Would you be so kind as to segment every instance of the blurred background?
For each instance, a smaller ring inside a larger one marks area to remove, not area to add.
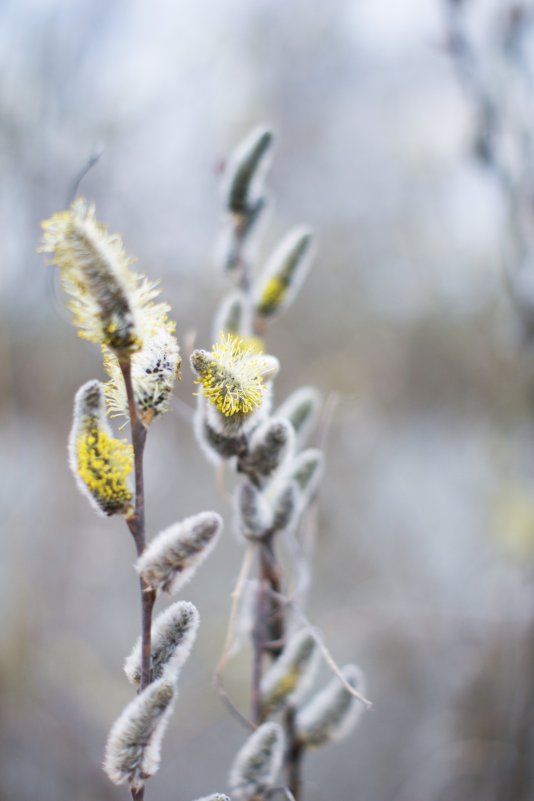
[[[267,122],[279,136],[269,183],[275,202],[260,248],[261,262],[291,226],[306,222],[318,235],[318,258],[296,302],[268,333],[268,348],[281,359],[277,401],[304,383],[337,401],[326,441],[327,469],[320,496],[314,585],[307,609],[339,663],[356,662],[364,669],[373,706],[350,738],[310,756],[306,764],[305,801],[525,801],[534,797],[534,494],[534,390],[530,332],[534,294],[529,276],[532,204],[532,12],[517,2],[414,0],[316,0],[162,0],[155,4],[139,0],[3,0],[0,4],[0,429],[1,433],[0,648],[0,801],[100,801],[127,798],[127,790],[111,786],[99,768],[109,727],[131,695],[121,665],[139,631],[133,543],[121,520],[99,520],[75,488],[65,460],[73,396],[80,383],[103,375],[97,348],[76,339],[53,271],[36,252],[40,220],[65,207],[74,180],[91,156],[102,154],[80,189],[151,277],[160,277],[182,343],[193,330],[201,347],[210,344],[212,315],[230,283],[214,266],[213,252],[222,217],[217,167],[252,126]],[[226,536],[183,595],[199,606],[202,622],[194,652],[182,675],[180,697],[164,746],[162,768],[147,790],[147,799],[185,801],[226,787],[227,769],[245,735],[212,688],[211,674],[220,654],[242,547],[232,532],[230,507],[194,440],[185,409],[193,406],[193,385],[186,365],[174,408],[150,430],[146,461],[148,526],[151,535],[183,516],[213,507],[227,519]],[[248,706],[249,655],[245,649],[227,668],[227,688],[242,709]]]

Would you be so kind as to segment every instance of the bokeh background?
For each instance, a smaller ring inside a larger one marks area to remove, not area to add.
[[[75,338],[53,271],[36,252],[40,220],[63,208],[75,178],[92,154],[102,155],[81,186],[111,230],[122,231],[127,249],[151,277],[160,277],[183,344],[192,331],[202,346],[210,342],[212,316],[229,283],[214,265],[213,252],[222,217],[217,166],[253,125],[268,122],[278,134],[269,186],[275,202],[260,248],[260,263],[290,226],[306,222],[317,232],[318,256],[296,303],[268,333],[268,348],[283,362],[275,393],[279,401],[301,384],[313,384],[336,405],[326,439],[327,472],[320,493],[314,583],[307,610],[338,661],[360,663],[374,704],[350,739],[310,756],[306,765],[306,801],[526,801],[534,796],[534,591],[531,567],[534,550],[534,417],[532,363],[517,307],[509,298],[503,267],[510,238],[510,203],[491,169],[475,156],[479,107],[455,68],[446,6],[437,0],[287,0],[112,0],[4,0],[0,4],[0,466],[0,800],[10,801],[100,801],[127,798],[125,789],[111,787],[99,768],[109,726],[131,695],[120,667],[139,631],[133,543],[120,520],[99,520],[76,490],[65,459],[73,396],[82,381],[103,376],[97,349]],[[188,417],[194,387],[186,366],[173,410],[151,428],[147,452],[147,512],[150,533],[199,510],[217,508],[227,519],[225,538],[183,595],[199,606],[203,623],[194,652],[182,674],[180,699],[164,745],[162,768],[147,790],[149,799],[185,801],[226,787],[227,768],[245,735],[212,689],[211,674],[222,648],[230,599],[243,551],[231,527],[231,508],[194,440]],[[521,4],[472,0],[472,29],[482,46],[503,24],[503,11]],[[249,657],[246,647],[228,668],[227,686],[237,703],[246,710]],[[489,49],[489,67],[498,74],[504,98],[513,80]],[[534,111],[520,97],[522,136]]]

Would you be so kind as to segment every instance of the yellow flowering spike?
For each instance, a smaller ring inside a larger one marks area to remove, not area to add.
[[[51,263],[59,268],[63,286],[70,299],[68,305],[75,325],[81,337],[106,346],[118,354],[133,353],[142,347],[144,333],[158,321],[166,320],[167,304],[152,304],[153,299],[160,293],[154,285],[129,269],[133,260],[126,255],[120,235],[108,233],[107,228],[96,220],[94,207],[79,197],[68,210],[58,213],[42,223],[43,235],[39,251],[51,254]]]
[[[313,251],[312,235],[307,229],[299,228],[289,233],[275,250],[266,266],[255,290],[255,298],[256,312],[262,317],[272,317],[290,304],[302,282],[307,272]]]
[[[273,357],[265,356],[258,352],[258,345],[233,334],[221,334],[219,341],[213,347],[211,353],[201,350],[194,351],[191,357],[191,365],[198,378],[196,383],[201,385],[204,397],[225,417],[232,417],[236,415],[247,416],[260,407],[266,391],[265,380],[274,376],[278,368],[278,363]]]
[[[133,448],[124,440],[114,439],[105,418],[105,411],[102,385],[97,381],[90,381],[83,385],[75,397],[74,420],[69,443],[70,465],[80,490],[90,501],[95,508],[106,515],[127,514],[130,508],[133,495],[127,481],[133,467]]]
[[[280,276],[275,276],[267,280],[262,290],[258,306],[259,310],[264,316],[277,310],[282,303],[287,292],[288,286]]]
[[[144,337],[143,348],[131,356],[131,373],[134,393],[138,414],[147,426],[155,417],[167,412],[175,380],[180,374],[181,360],[178,344],[173,333],[175,324],[167,322],[160,326],[155,334]],[[104,366],[110,377],[104,388],[109,413],[113,416],[128,416],[128,406],[126,390],[118,359],[109,349],[104,349]]]

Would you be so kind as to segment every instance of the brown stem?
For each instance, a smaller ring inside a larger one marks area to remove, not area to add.
[[[295,724],[295,716],[296,712],[293,707],[289,707],[284,717],[284,723],[288,745],[287,747],[285,760],[287,772],[287,786],[294,797],[295,801],[301,801],[302,778],[302,762],[305,751],[305,746],[297,739]]]
[[[262,554],[262,547],[260,543],[258,555],[260,564],[260,575],[256,600],[255,617],[252,632],[253,658],[251,702],[251,714],[253,723],[258,726],[263,720],[263,707],[261,689],[261,684],[265,646],[267,639],[267,620],[270,601],[269,600],[268,586],[261,570]]]
[[[266,629],[267,635],[266,648],[273,659],[277,658],[283,650],[285,631],[285,618],[286,612],[284,604],[280,603],[279,598],[281,594],[281,570],[274,551],[273,534],[267,534],[261,546],[261,575],[268,588],[268,610],[266,622]]]
[[[131,364],[129,359],[119,361],[126,388],[130,420],[132,442],[134,453],[135,485],[135,506],[134,513],[126,521],[133,536],[138,556],[142,554],[146,545],[145,524],[143,458],[147,431],[139,417],[136,408],[131,375]],[[142,578],[140,580],[142,619],[142,665],[140,691],[150,684],[151,674],[151,629],[152,613],[155,600],[155,592],[148,587]]]

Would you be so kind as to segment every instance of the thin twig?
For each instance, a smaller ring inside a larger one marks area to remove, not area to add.
[[[135,507],[133,515],[127,518],[126,522],[133,536],[138,556],[142,554],[146,546],[145,523],[143,458],[147,432],[137,413],[131,375],[131,364],[129,359],[119,361],[127,394],[134,459],[135,481]],[[140,577],[140,584],[142,619],[142,662],[140,692],[151,683],[151,637],[152,615],[156,594]],[[144,786],[138,790],[131,789],[132,801],[144,801]]]
[[[230,615],[222,654],[216,667],[215,672],[215,676],[220,676],[227,662],[233,646],[235,637],[235,630],[239,607],[243,592],[244,587],[248,577],[252,563],[254,552],[253,546],[249,545],[245,553],[240,569],[235,587],[231,594],[232,601]]]
[[[263,658],[265,650],[265,644],[268,639],[267,630],[267,612],[269,604],[269,587],[260,566],[260,578],[258,582],[254,624],[252,630],[253,662],[251,689],[251,712],[253,721],[257,726],[263,721],[263,708],[261,688],[261,683],[263,668]],[[260,562],[262,561],[261,546],[258,552]]]
[[[305,746],[297,737],[295,717],[297,712],[294,707],[290,705],[286,711],[284,718],[284,724],[286,733],[287,747],[285,760],[287,771],[287,777],[288,785],[294,797],[295,801],[300,801],[301,797],[302,775],[302,762],[305,752]]]
[[[223,701],[235,718],[249,729],[255,730],[254,724],[245,717],[231,700],[224,686],[222,673],[230,655],[234,644],[236,623],[244,587],[250,572],[254,551],[253,547],[249,545],[244,556],[235,587],[231,594],[232,601],[230,615],[222,653],[214,673],[214,684]]]
[[[131,429],[131,434],[134,453],[135,479],[135,513],[126,520],[134,539],[138,556],[142,554],[146,546],[145,526],[144,493],[143,457],[147,431],[137,413],[131,376],[131,365],[129,360],[121,360],[120,365],[124,380],[127,394]],[[151,679],[151,628],[153,607],[155,602],[156,594],[141,578],[140,583],[142,614],[142,666],[140,690],[146,689]]]
[[[316,642],[320,650],[325,661],[335,675],[350,694],[362,703],[369,709],[373,706],[373,702],[361,695],[346,679],[343,675],[338,665],[323,641],[321,636],[317,630],[310,622],[306,616],[300,609],[294,599],[286,597],[276,592],[276,597],[285,604],[292,607]]]
[[[70,206],[77,194],[80,185],[82,181],[93,167],[97,164],[103,152],[101,151],[90,156],[88,160],[73,180],[68,193],[66,205]]]

